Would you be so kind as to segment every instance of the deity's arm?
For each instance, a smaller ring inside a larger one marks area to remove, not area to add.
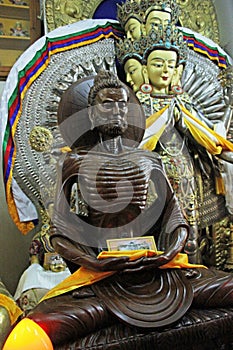
[[[182,96],[176,96],[175,99],[175,104],[176,108],[174,108],[175,114],[175,119],[177,123],[177,126],[184,134],[187,129],[187,127],[185,123],[184,122],[185,114],[183,110],[182,112],[182,107],[183,107],[192,114],[193,118],[194,117],[202,123],[203,123],[209,128],[213,130],[215,130],[217,124],[221,124],[224,128],[226,127],[224,119],[223,121],[222,121],[216,117],[216,119],[212,120],[208,119],[208,117],[206,117],[202,111],[198,110],[192,102],[190,98],[186,93],[183,97]]]
[[[229,67],[222,71],[219,76],[221,83],[222,87],[223,85],[224,99],[225,105],[226,105],[224,113],[222,120],[227,131],[228,131],[232,120],[233,110],[233,77],[232,73],[233,71],[233,67],[229,65]]]
[[[135,265],[128,269],[126,269],[126,272],[147,270],[157,268],[170,262],[184,247],[188,236],[189,226],[184,218],[173,190],[163,168],[161,161],[154,152],[145,153],[145,155],[153,161],[155,166],[151,174],[151,179],[155,185],[158,196],[163,197],[162,199],[158,198],[148,209],[148,213],[146,213],[144,221],[154,220],[158,215],[159,208],[163,205],[163,210],[159,213],[159,217],[150,231],[150,234],[156,235],[159,230],[158,250],[163,252],[153,257],[144,257],[138,261],[133,262]]]
[[[233,165],[233,152],[225,151],[227,152],[223,151],[219,156],[219,158],[223,160],[224,161],[229,162],[227,163],[232,163]]]
[[[223,122],[226,129],[227,130],[229,130],[230,124],[232,119],[233,111],[233,102],[232,105],[227,105],[225,110],[224,113]]]
[[[52,243],[59,254],[78,267],[82,266],[90,270],[102,272],[107,271],[119,271],[124,270],[127,265],[125,265],[129,259],[129,257],[123,257],[109,258],[101,260],[97,259],[97,258],[93,250],[89,247],[78,244],[73,242],[68,239],[56,236],[56,237],[52,238]]]
[[[68,261],[72,261],[72,259],[83,254],[87,253],[84,245],[74,243],[81,241],[80,235],[83,235],[83,230],[82,225],[77,225],[77,221],[75,219],[75,213],[72,212],[70,207],[72,186],[77,180],[79,165],[79,157],[74,154],[68,154],[60,158],[57,165],[57,177],[56,192],[54,201],[53,214],[50,227],[50,240],[56,252],[57,252]]]

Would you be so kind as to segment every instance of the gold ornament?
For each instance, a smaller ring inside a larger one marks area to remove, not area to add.
[[[42,152],[46,151],[50,148],[53,141],[53,137],[51,133],[47,128],[39,126],[37,126],[32,129],[30,134],[29,137],[29,141],[32,149],[36,150],[38,152]]]
[[[230,66],[220,72],[218,76],[218,77],[223,88],[232,88],[233,84],[233,66]]]

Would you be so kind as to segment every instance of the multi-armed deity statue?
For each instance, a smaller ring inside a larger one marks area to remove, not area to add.
[[[200,238],[199,213],[205,194],[203,189],[202,176],[216,179],[212,182],[213,194],[216,198],[216,202],[208,214],[214,223],[214,216],[219,206],[223,206],[223,186],[218,161],[216,156],[232,162],[232,153],[227,151],[233,151],[232,145],[220,135],[213,130],[220,126],[224,128],[224,121],[227,125],[231,111],[230,104],[226,109],[223,121],[207,119],[201,108],[196,107],[191,94],[191,96],[183,90],[181,84],[182,74],[188,55],[188,49],[181,30],[176,25],[178,14],[178,9],[176,1],[142,1],[138,2],[129,1],[119,6],[118,17],[126,33],[126,38],[117,43],[117,56],[124,69],[126,76],[126,81],[130,84],[144,109],[147,119],[147,129],[141,147],[159,152],[163,160],[167,174],[178,197],[180,204],[191,227],[189,239],[186,246],[186,250],[189,255],[190,261],[200,261],[201,256],[198,242]],[[193,95],[198,95],[200,89],[196,86]]]

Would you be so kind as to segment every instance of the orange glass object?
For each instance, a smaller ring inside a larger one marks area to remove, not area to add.
[[[3,347],[3,350],[54,350],[52,343],[50,339],[43,329],[36,323],[28,318],[24,318],[19,322],[11,332],[6,341]]]

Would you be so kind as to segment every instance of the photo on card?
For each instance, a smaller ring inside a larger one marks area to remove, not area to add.
[[[143,236],[141,237],[134,237],[117,239],[113,239],[107,240],[107,243],[108,251],[122,251],[143,250],[150,250],[157,251],[155,241],[153,236]]]

